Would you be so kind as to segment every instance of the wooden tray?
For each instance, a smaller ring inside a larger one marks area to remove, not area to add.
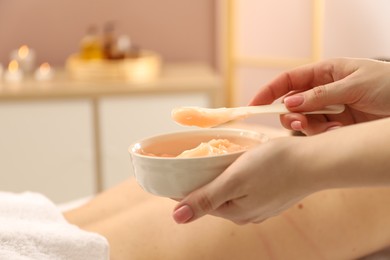
[[[122,80],[130,82],[143,82],[152,80],[159,76],[162,61],[160,55],[152,51],[142,50],[138,58],[129,58],[118,60],[89,60],[81,59],[78,54],[73,54],[67,59],[65,67],[72,79],[79,80]]]

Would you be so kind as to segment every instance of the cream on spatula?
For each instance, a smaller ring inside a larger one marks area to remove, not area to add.
[[[284,104],[280,103],[281,104],[276,104],[256,106],[251,106],[227,108],[213,108],[191,107],[179,107],[173,109],[171,115],[174,121],[181,125],[188,126],[193,126],[204,127],[204,128],[217,126],[230,121],[244,118],[258,114],[282,114],[293,113],[287,109]],[[346,107],[343,105],[329,105],[320,110],[308,112],[303,112],[303,114],[337,114],[343,112]]]

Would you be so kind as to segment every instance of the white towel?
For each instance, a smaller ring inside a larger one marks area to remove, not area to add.
[[[37,259],[42,260],[51,259],[92,260],[109,259],[109,253],[108,242],[103,236],[93,233],[84,231],[74,225],[68,223],[54,203],[44,196],[37,193],[27,192],[18,194],[5,192],[0,192],[0,259],[10,259],[14,260],[29,259]]]

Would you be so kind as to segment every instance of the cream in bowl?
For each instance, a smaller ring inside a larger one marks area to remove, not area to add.
[[[130,146],[129,150],[136,180],[143,189],[155,195],[178,199],[182,198],[194,190],[210,182],[220,174],[235,160],[244,152],[262,143],[266,142],[268,138],[263,134],[254,131],[238,129],[216,128],[210,129],[200,129],[161,134],[144,139]]]

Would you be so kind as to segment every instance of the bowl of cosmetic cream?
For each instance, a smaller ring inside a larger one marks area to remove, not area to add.
[[[250,149],[267,141],[269,139],[263,134],[255,131],[239,129],[219,128],[212,128],[208,129],[202,129],[188,130],[161,134],[145,138],[133,144],[129,148],[130,156],[136,180],[141,187],[146,191],[154,195],[176,199],[180,199],[184,197],[194,190],[210,182],[219,175],[242,154]]]

